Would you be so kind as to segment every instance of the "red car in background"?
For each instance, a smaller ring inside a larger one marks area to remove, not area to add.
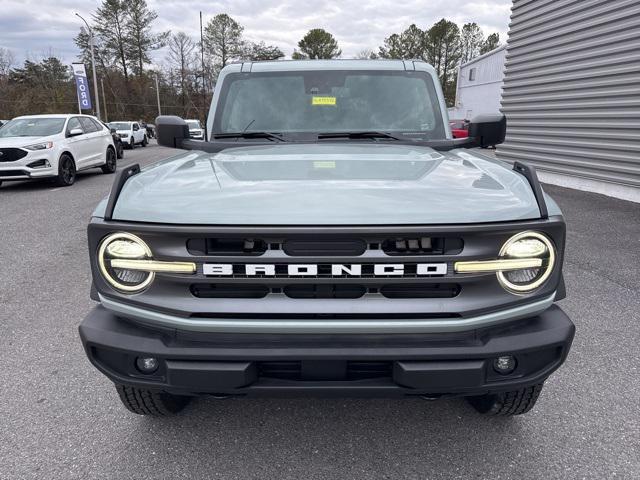
[[[449,124],[452,132],[453,138],[464,138],[468,137],[469,121],[465,120],[450,120]]]

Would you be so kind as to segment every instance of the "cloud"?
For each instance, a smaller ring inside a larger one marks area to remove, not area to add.
[[[306,0],[236,0],[222,1],[186,0],[149,0],[149,6],[159,14],[154,27],[158,30],[183,31],[199,39],[199,12],[203,11],[204,22],[219,13],[227,13],[244,26],[246,39],[277,45],[289,56],[301,37],[311,28],[325,28],[336,37],[345,57],[350,57],[365,49],[376,50],[390,34],[401,31],[413,23],[424,29],[444,17],[461,25],[467,22],[477,22],[486,34],[496,32],[505,40],[511,5],[510,0],[415,0],[411,1],[375,0],[310,1]],[[73,13],[78,12],[88,19],[100,3],[77,0],[2,0],[2,14],[0,18],[0,47],[9,48],[19,61],[52,52],[68,62],[75,60],[78,52],[73,40],[82,23]],[[154,60],[161,62],[166,54],[161,51],[154,53]]]

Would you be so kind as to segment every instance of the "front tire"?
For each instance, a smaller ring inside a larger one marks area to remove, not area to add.
[[[135,147],[135,142],[133,137],[132,137],[129,144],[129,147],[132,151]]]
[[[121,141],[117,145],[116,150],[117,148],[117,159],[122,159],[124,155],[124,147]]]
[[[144,148],[145,147],[148,145],[148,140],[146,136],[147,135],[145,135],[141,144]]]
[[[510,416],[523,414],[529,412],[535,405],[542,389],[543,383],[538,384],[513,391],[470,397],[466,397],[470,404],[480,413],[492,416]]]
[[[117,165],[116,164],[116,154],[112,148],[108,148],[106,154],[106,160],[105,164],[101,168],[102,172],[106,174],[112,174],[116,172]]]
[[[71,156],[67,154],[63,154],[60,158],[58,165],[58,175],[56,179],[57,186],[71,186],[75,182],[76,176],[76,168],[75,163]]]
[[[190,397],[173,395],[165,392],[161,392],[121,385],[116,385],[116,389],[123,404],[128,410],[135,414],[159,417],[171,416],[181,411],[188,404],[191,399]]]

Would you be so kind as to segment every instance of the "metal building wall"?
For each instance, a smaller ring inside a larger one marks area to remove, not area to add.
[[[515,0],[512,9],[502,101],[502,110],[507,117],[507,141],[497,149],[498,158],[510,161],[521,160],[535,165],[539,170],[640,188],[640,0]]]

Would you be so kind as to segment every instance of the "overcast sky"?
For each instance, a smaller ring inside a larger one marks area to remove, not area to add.
[[[301,0],[240,0],[218,1],[188,0],[148,0],[149,6],[160,15],[154,26],[158,30],[183,31],[195,37],[199,36],[199,11],[203,11],[204,21],[219,13],[227,13],[245,27],[245,37],[249,40],[260,41],[279,46],[289,58],[298,41],[309,29],[318,27],[326,29],[336,37],[345,57],[351,57],[365,49],[376,50],[390,34],[402,31],[413,22],[424,29],[443,17],[462,25],[467,22],[476,22],[487,33],[498,32],[502,41],[506,40],[511,4],[510,0],[417,0],[413,1],[373,0],[311,1]],[[99,4],[99,0],[0,0],[0,46],[11,50],[20,64],[26,58],[39,59],[50,51],[67,62],[74,61],[77,53],[73,40],[81,24],[74,11],[88,19]],[[165,52],[155,52],[154,61],[162,63]]]

